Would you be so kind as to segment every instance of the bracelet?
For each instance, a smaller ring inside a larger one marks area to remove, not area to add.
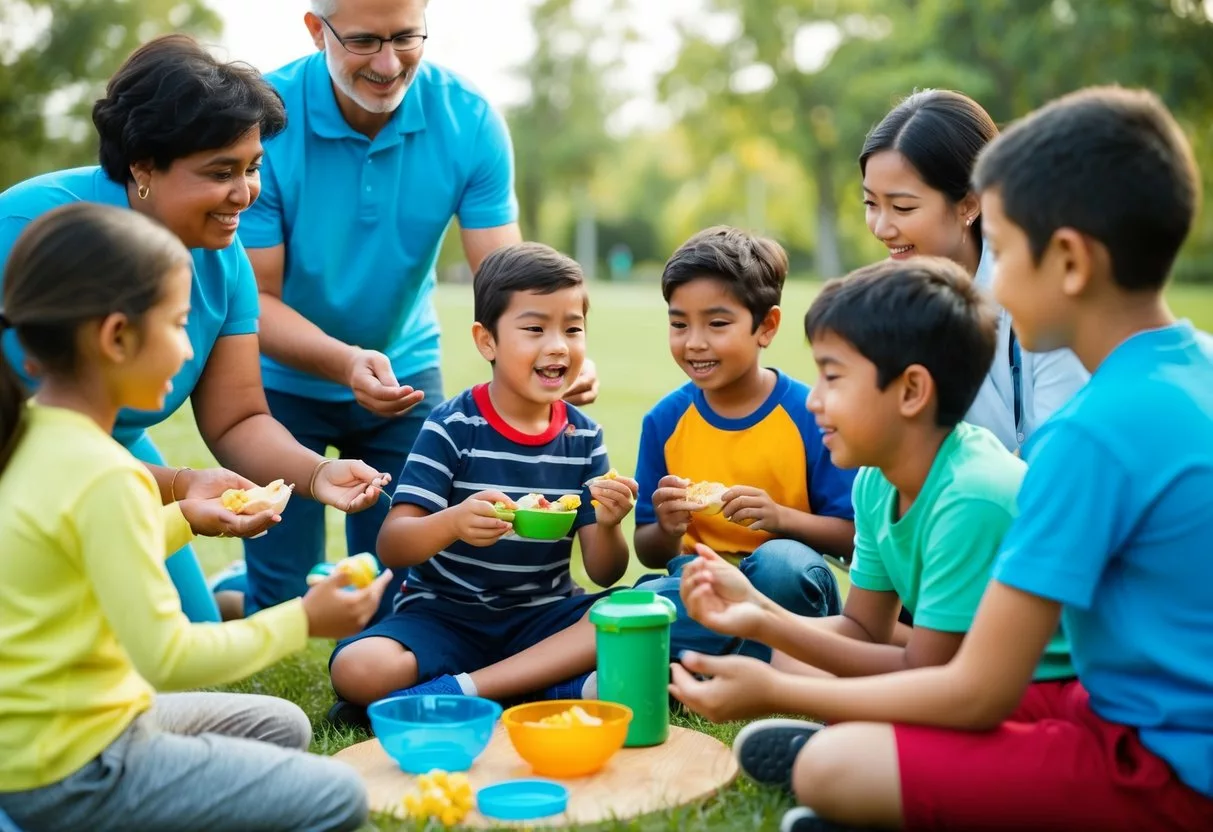
[[[193,469],[189,467],[180,467],[175,469],[174,475],[170,484],[170,496],[175,503],[178,499],[175,492],[175,486],[177,479],[181,473],[186,472],[193,471]]]
[[[324,458],[316,466],[312,474],[309,484],[309,496],[313,499],[315,499],[315,482],[320,471],[325,465],[338,461],[333,458]]]

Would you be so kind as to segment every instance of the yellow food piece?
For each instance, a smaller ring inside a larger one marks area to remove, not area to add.
[[[596,726],[602,724],[602,720],[587,713],[581,706],[576,705],[564,711],[550,715],[539,720],[524,723],[525,725],[535,727],[571,727],[575,725]]]
[[[555,501],[554,506],[558,506],[561,510],[572,511],[580,507],[581,503],[581,499],[579,495],[571,494],[569,495],[563,495]]]
[[[334,572],[341,571],[349,575],[351,584],[359,589],[365,588],[375,581],[380,572],[377,562],[372,555],[365,553],[343,559],[334,566]]]
[[[403,806],[408,816],[418,820],[434,819],[446,827],[457,825],[463,819],[475,804],[470,783],[464,773],[450,773],[436,769],[416,778],[414,789],[404,795]]]
[[[686,500],[701,505],[701,511],[706,515],[719,513],[723,508],[722,496],[729,488],[720,482],[705,481],[694,483],[686,489]]]
[[[231,512],[241,514],[253,514],[268,510],[272,510],[279,514],[285,508],[293,491],[293,485],[287,485],[281,478],[264,486],[247,489],[228,489],[220,497],[221,504]]]

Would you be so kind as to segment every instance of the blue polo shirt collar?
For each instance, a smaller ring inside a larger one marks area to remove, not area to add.
[[[319,52],[308,68],[308,93],[309,125],[314,133],[320,137],[332,139],[359,138],[366,140],[365,136],[350,126],[341,112],[323,54]],[[416,88],[421,78],[419,73],[386,127],[376,138],[376,145],[397,144],[403,135],[423,130],[426,122],[421,96]]]

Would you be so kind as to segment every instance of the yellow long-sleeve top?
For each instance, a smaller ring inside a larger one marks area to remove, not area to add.
[[[154,689],[175,690],[220,684],[242,678],[305,646],[308,622],[299,599],[236,622],[194,625],[187,621],[165,567],[165,558],[193,537],[177,505],[162,506],[158,489],[149,472],[94,422],[76,411],[32,405],[27,408],[27,429],[0,477],[0,791],[26,790],[54,783],[75,772],[109,745],[152,702]]]

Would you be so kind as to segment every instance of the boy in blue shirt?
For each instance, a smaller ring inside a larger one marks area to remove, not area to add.
[[[574,525],[589,578],[604,587],[619,581],[626,569],[630,553],[619,524],[631,509],[636,483],[625,477],[584,484],[610,468],[600,427],[562,398],[577,377],[584,359],[587,295],[578,264],[544,245],[527,243],[504,247],[486,258],[475,280],[475,341],[480,354],[492,364],[492,382],[475,386],[441,405],[428,417],[401,473],[388,519],[379,533],[378,553],[386,566],[409,571],[391,615],[336,648],[329,669],[340,701],[330,716],[337,721],[359,721],[358,708],[395,691],[436,677],[452,681],[465,692],[500,697],[491,674],[472,679],[468,674],[542,642],[546,653],[574,656],[583,645],[562,646],[568,627],[582,619],[597,596],[576,593],[569,572],[572,538],[544,542],[519,538],[494,509],[498,501],[513,509],[526,494],[539,493],[552,501],[567,494],[582,497]],[[523,668],[503,683],[537,690],[562,679],[560,668]]]
[[[669,575],[643,581],[644,587],[670,597],[680,611],[672,632],[673,647],[715,654],[735,652],[769,659],[771,648],[756,641],[738,641],[708,629],[687,616],[679,596],[680,570],[693,559],[696,544],[707,545],[737,564],[755,586],[783,608],[800,615],[815,617],[837,615],[842,605],[837,583],[821,555],[850,561],[855,531],[851,492],[855,473],[835,466],[823,444],[817,421],[807,407],[809,386],[761,363],[763,351],[775,339],[781,320],[780,300],[788,266],[786,254],[776,242],[722,225],[699,232],[682,245],[666,263],[661,288],[668,308],[670,353],[690,381],[658,402],[643,419],[636,476],[639,486],[634,543],[638,558],[647,567],[667,570]],[[726,486],[718,513],[700,511],[687,487],[714,481]]]
[[[1028,470],[1019,497],[1020,514],[1008,533],[975,622],[954,660],[945,666],[855,680],[800,678],[777,688],[770,685],[766,666],[741,659],[683,658],[688,669],[714,677],[703,684],[675,667],[674,689],[690,699],[744,697],[768,710],[807,709],[836,724],[813,735],[795,758],[793,783],[804,808],[785,816],[784,830],[837,829],[832,822],[905,829],[1213,829],[1213,662],[1209,661],[1208,633],[1213,630],[1213,561],[1208,556],[1208,518],[1213,512],[1213,338],[1171,315],[1162,296],[1170,267],[1193,222],[1200,182],[1190,148],[1173,118],[1153,93],[1103,87],[1067,95],[1012,127],[982,153],[974,177],[982,199],[985,235],[998,258],[993,291],[1011,315],[1026,350],[1073,349],[1093,379],[1038,432],[1027,447]],[[1078,680],[1067,685],[1029,685],[1034,669],[1060,619],[1069,637]]]

